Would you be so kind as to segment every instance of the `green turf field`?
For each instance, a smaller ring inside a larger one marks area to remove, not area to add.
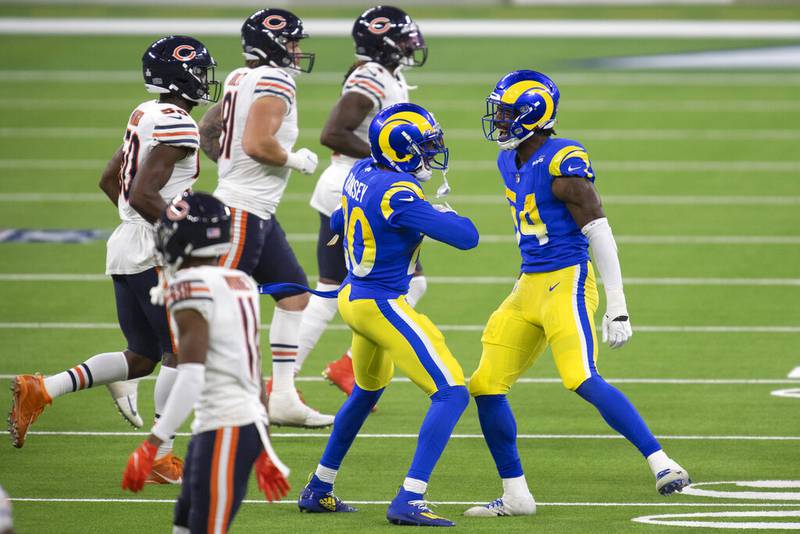
[[[493,500],[502,492],[473,407],[469,406],[431,481],[428,499],[444,503],[437,510],[474,532],[670,532],[679,527],[636,524],[632,517],[707,512],[799,511],[798,493],[766,501],[763,493],[800,488],[800,399],[774,396],[772,391],[800,388],[787,374],[800,364],[800,223],[799,75],[787,72],[631,72],[590,70],[590,59],[622,55],[756,47],[785,43],[759,40],[493,39],[430,38],[430,63],[407,76],[418,88],[411,97],[437,114],[451,150],[453,207],[474,219],[483,237],[477,250],[461,252],[428,242],[421,255],[431,285],[419,308],[440,325],[467,375],[478,365],[482,324],[510,290],[519,261],[499,178],[494,168],[496,149],[479,130],[484,98],[500,75],[513,68],[533,67],[550,73],[562,90],[558,134],[582,140],[592,157],[599,190],[618,241],[635,336],[621,351],[600,350],[599,370],[631,397],[669,453],[701,483],[729,482],[701,488],[745,492],[730,481],[788,480],[787,489],[756,488],[748,500],[680,494],[666,501],[656,494],[650,472],[634,448],[614,435],[590,406],[561,386],[548,351],[510,395],[518,420],[522,461],[540,508],[536,516],[488,521],[459,517],[468,502]],[[118,214],[96,187],[104,162],[119,145],[129,111],[148,97],[139,78],[139,60],[149,37],[45,37],[0,36],[4,58],[0,71],[0,229],[114,229]],[[22,451],[0,446],[0,483],[13,497],[27,499],[13,503],[20,533],[165,532],[169,527],[176,487],[149,487],[136,497],[118,488],[126,457],[141,440],[117,415],[104,388],[61,398],[41,416]],[[24,372],[56,373],[97,353],[122,349],[124,340],[117,330],[112,285],[101,276],[69,281],[64,275],[102,275],[105,247],[103,240],[85,244],[0,244],[0,406],[9,406],[9,375]],[[400,381],[389,388],[357,440],[339,475],[337,495],[360,503],[361,512],[340,517],[300,515],[292,504],[263,505],[254,483],[232,531],[378,532],[389,528],[383,515],[410,461],[427,400],[412,384]],[[320,151],[320,173],[329,158],[317,138],[352,56],[347,39],[311,39],[305,48],[319,53],[314,73],[299,79],[300,145]],[[293,176],[278,215],[308,273],[314,275],[317,214],[307,205],[316,177]],[[301,387],[309,403],[325,412],[335,412],[344,396],[317,378],[325,364],[347,348],[348,335],[338,318],[304,366]],[[321,455],[327,432],[274,431],[275,448],[292,470],[293,500]],[[627,12],[631,16],[761,18],[796,19],[799,11],[788,3],[764,7],[673,9]],[[135,16],[129,8],[0,7],[4,16]],[[238,39],[200,36],[221,65],[218,79],[241,62]],[[550,8],[549,17],[622,16],[620,11]],[[197,190],[214,190],[216,166],[204,158]],[[140,411],[152,414],[152,380],[140,383]],[[248,9],[198,10],[196,16],[246,16]],[[359,10],[327,9],[303,15],[350,17]],[[263,323],[270,322],[272,303],[263,299]],[[149,7],[142,15],[178,14]],[[189,438],[180,436],[175,446],[182,454]],[[481,16],[481,10],[465,10],[464,16]],[[435,7],[424,16],[444,16]],[[794,521],[769,516],[758,521]]]

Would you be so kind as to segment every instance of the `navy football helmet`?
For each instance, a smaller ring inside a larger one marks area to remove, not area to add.
[[[529,70],[518,70],[507,74],[500,79],[492,92],[486,99],[486,112],[482,119],[485,138],[497,142],[501,150],[513,150],[523,141],[536,133],[552,133],[556,122],[556,116],[560,95],[559,90],[553,80],[540,72]]]
[[[241,30],[244,59],[257,61],[261,64],[308,73],[313,69],[315,54],[291,52],[287,44],[291,42],[297,43],[302,39],[308,38],[308,34],[304,33],[302,20],[291,12],[281,9],[263,9],[254,13],[246,19]]]
[[[192,102],[217,102],[221,86],[214,78],[215,61],[205,46],[200,41],[188,36],[167,36],[156,41],[148,47],[142,58],[142,66],[146,89],[152,93],[172,93]]]
[[[187,257],[211,258],[223,255],[230,250],[230,229],[231,223],[230,210],[218,198],[206,193],[186,191],[175,197],[166,208],[157,224],[156,249],[169,269],[177,270]]]
[[[353,27],[352,34],[356,47],[356,57],[363,61],[374,61],[385,66],[400,65],[410,67],[420,67],[426,62],[428,51],[423,37],[417,25],[406,12],[401,9],[390,6],[377,6],[367,10],[356,19]]]

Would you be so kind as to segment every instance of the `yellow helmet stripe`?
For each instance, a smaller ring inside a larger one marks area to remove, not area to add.
[[[535,88],[543,90],[544,92],[548,92],[546,86],[540,82],[529,80],[524,80],[514,84],[505,90],[500,100],[505,103],[511,104],[515,103],[522,94],[530,89]]]

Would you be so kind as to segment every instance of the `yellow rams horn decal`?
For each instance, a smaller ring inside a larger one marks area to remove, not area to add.
[[[379,134],[379,145],[383,154],[392,161],[397,162],[404,162],[411,159],[413,155],[409,154],[403,157],[399,156],[395,149],[391,146],[389,138],[392,131],[397,127],[404,124],[413,124],[423,134],[426,132],[434,129],[434,125],[429,122],[425,117],[417,113],[409,111],[401,111],[390,116],[385,122]]]

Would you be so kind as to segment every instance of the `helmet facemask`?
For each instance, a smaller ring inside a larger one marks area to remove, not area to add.
[[[183,94],[181,96],[190,100],[195,103],[206,104],[218,102],[221,90],[221,83],[215,79],[215,69],[216,63],[212,62],[210,66],[206,67],[202,66],[185,66],[187,73],[199,86],[198,93],[202,93],[193,97]]]
[[[449,159],[449,150],[444,143],[442,130],[437,125],[433,130],[429,130],[423,133],[421,140],[413,140],[405,131],[401,134],[407,139],[411,153],[420,159],[419,166],[410,173],[422,182],[428,181],[432,176],[432,170],[447,171]]]
[[[424,38],[418,28],[416,24],[412,22],[403,28],[401,36],[393,41],[388,37],[384,37],[384,41],[399,51],[399,65],[406,67],[420,67],[424,65],[427,59],[428,51]]]

